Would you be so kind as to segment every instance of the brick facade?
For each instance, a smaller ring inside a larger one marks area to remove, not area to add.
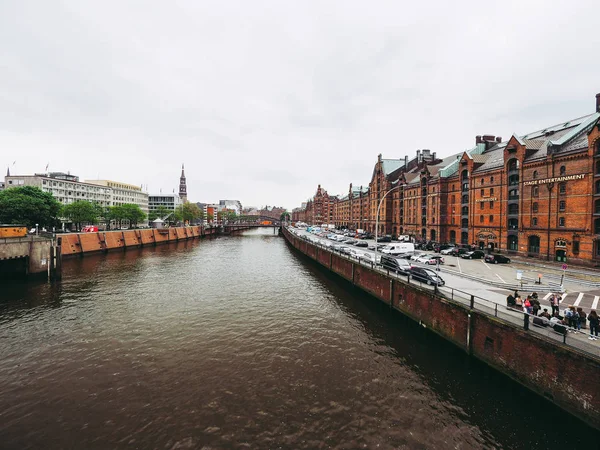
[[[368,189],[355,190],[351,185],[347,196],[330,197],[319,187],[304,211],[309,223],[334,223],[337,227],[362,228],[375,233],[377,210],[379,206],[379,234],[410,235],[415,239],[471,245],[487,249],[543,259],[600,265],[600,93],[596,98],[596,112],[588,115],[521,136],[513,135],[506,141],[492,135],[476,136],[474,148],[440,159],[428,150],[417,151],[416,159],[384,159],[379,155],[373,169]],[[323,214],[329,214],[330,219],[319,221]]]

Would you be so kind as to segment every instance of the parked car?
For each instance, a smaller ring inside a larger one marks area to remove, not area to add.
[[[469,251],[465,248],[461,248],[455,247],[450,254],[453,256],[461,256]]]
[[[451,255],[455,250],[459,250],[455,247],[448,247],[450,248],[441,249],[440,252],[443,255]]]
[[[368,248],[371,250],[375,250],[375,246],[376,247],[378,252],[379,252],[388,246],[386,245],[388,244],[377,244],[377,246],[373,245],[370,245]]]
[[[483,251],[479,250],[475,250],[475,251],[468,252],[461,254],[461,258],[468,259],[479,259],[484,258],[485,254]]]
[[[510,258],[507,257],[502,255],[496,254],[492,254],[490,255],[486,255],[484,259],[485,261],[486,262],[495,264],[502,263],[509,263],[511,262]]]
[[[427,256],[429,254],[424,253],[420,252],[422,253],[414,253],[410,258],[411,260],[418,261],[419,258]]]
[[[392,241],[391,236],[380,236],[382,237],[378,237],[377,240],[378,243],[388,243]]]
[[[375,260],[375,255],[376,254],[365,252],[361,254],[359,254],[359,258],[363,260],[368,261],[375,264],[379,264],[381,260],[381,256],[377,255],[377,257]]]
[[[353,244],[357,247],[369,248],[368,247],[368,243],[364,241],[358,241]]]
[[[405,275],[410,273],[411,267],[410,263],[405,259],[389,255],[381,255],[381,263],[382,267],[391,271]]]
[[[434,271],[428,268],[415,267],[411,267],[410,272],[411,276],[416,280],[432,285],[443,286],[445,283],[443,279]]]
[[[444,259],[442,256],[434,255],[425,255],[425,256],[418,259],[417,261],[429,265],[437,265],[439,260],[439,264],[444,264]]]

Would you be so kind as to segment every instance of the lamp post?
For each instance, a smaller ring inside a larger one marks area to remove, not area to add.
[[[376,265],[377,263],[377,247],[378,241],[377,243],[378,235],[378,226],[379,214],[380,208],[383,202],[383,201],[388,194],[394,190],[399,188],[402,184],[398,184],[387,191],[382,197],[379,202],[376,215],[376,220],[375,237],[374,260]]]

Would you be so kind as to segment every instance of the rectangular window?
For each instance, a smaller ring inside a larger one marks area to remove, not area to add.
[[[484,209],[484,202],[480,202],[480,209]]]
[[[559,211],[565,211],[566,207],[566,201],[560,201],[559,204]]]
[[[537,213],[538,211],[538,203],[533,203],[532,207],[532,211],[533,213]]]
[[[493,196],[494,194],[494,188],[490,188],[490,196]]]
[[[489,215],[489,221],[491,224],[494,220],[494,216],[493,215]]]
[[[483,189],[481,189],[481,195],[482,197],[485,196],[485,190]]]
[[[559,193],[562,194],[566,194],[566,183],[560,183],[559,186]]]
[[[565,219],[564,217],[560,217],[559,220],[559,225],[560,227],[564,227],[565,225]]]
[[[573,241],[572,251],[574,255],[579,253],[579,241]]]
[[[537,226],[538,222],[538,219],[535,217],[533,217],[532,220],[532,226]]]
[[[494,202],[492,201],[490,201],[489,204],[490,209],[493,209],[494,207]]]

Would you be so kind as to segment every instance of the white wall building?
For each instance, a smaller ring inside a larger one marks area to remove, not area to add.
[[[80,182],[78,177],[73,175],[57,172],[52,173],[18,176],[5,176],[5,188],[24,186],[32,186],[40,188],[42,191],[51,193],[59,202],[66,205],[74,202],[83,200],[91,202],[95,202],[104,207],[111,205],[111,188],[84,182]]]
[[[149,209],[149,196],[147,192],[143,192],[141,187],[125,183],[108,180],[86,180],[86,183],[94,185],[107,187],[111,189],[110,206],[125,204],[133,204],[138,205],[144,214],[148,215]],[[143,222],[147,225],[147,219]]]
[[[183,202],[180,196],[176,194],[160,194],[156,195],[149,195],[148,199],[148,203],[149,213],[151,213],[162,207],[172,211],[181,206]]]

